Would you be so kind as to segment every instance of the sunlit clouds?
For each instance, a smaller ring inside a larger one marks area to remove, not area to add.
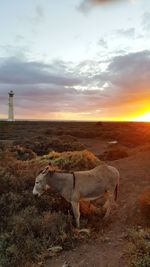
[[[40,1],[36,3],[32,0],[23,1],[21,5],[15,0],[13,4],[8,5],[8,0],[2,4],[0,12],[0,20],[1,24],[5,25],[5,31],[1,32],[0,49],[0,118],[7,118],[8,91],[13,90],[15,93],[14,101],[15,105],[15,119],[65,120],[141,120],[145,121],[150,120],[149,110],[150,104],[150,48],[149,35],[150,15],[147,11],[150,7],[150,2],[145,0],[136,0],[132,6],[131,1],[94,1],[90,0],[84,1],[79,0],[62,2]],[[78,7],[82,7],[86,5],[95,7],[90,12],[85,15]]]
[[[102,6],[110,4],[113,4],[121,2],[130,2],[128,3],[133,4],[137,1],[135,0],[83,0],[80,4],[78,8],[79,8],[80,11],[85,12],[89,11],[90,9],[98,6]]]

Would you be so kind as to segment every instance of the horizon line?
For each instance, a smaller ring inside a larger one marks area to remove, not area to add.
[[[8,119],[4,119],[0,118],[0,122],[6,122],[10,123],[19,122],[19,121],[21,122],[25,122],[29,121],[34,122],[111,122],[118,123],[116,122],[120,123],[118,122],[124,123],[128,122],[141,123],[150,123],[150,121],[143,121],[127,120],[50,120],[52,119],[48,120],[44,119],[43,120],[39,119],[16,119],[12,121],[8,121]]]

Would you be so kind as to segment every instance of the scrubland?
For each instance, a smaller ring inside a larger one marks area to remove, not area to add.
[[[150,261],[150,189],[147,185],[150,180],[150,172],[143,168],[142,172],[143,178],[139,171],[135,174],[130,166],[131,162],[135,169],[139,166],[143,166],[143,154],[147,159],[150,154],[150,124],[146,123],[112,123],[68,122],[16,122],[12,123],[4,122],[0,122],[0,234],[0,267],[16,267],[43,266],[47,260],[62,250],[68,251],[80,246],[92,238],[101,239],[105,240],[105,231],[111,227],[111,231],[116,231],[115,226],[117,220],[118,224],[120,213],[127,210],[131,203],[134,207],[131,214],[126,214],[127,218],[123,217],[120,221],[120,232],[128,220],[128,225],[125,237],[125,246],[123,250],[123,254],[129,265],[137,267],[149,267]],[[66,202],[62,197],[55,192],[51,191],[48,192],[40,198],[35,198],[32,194],[35,178],[41,169],[51,162],[52,168],[59,170],[64,170],[71,171],[92,169],[104,161],[117,167],[123,177],[120,185],[124,187],[120,195],[119,211],[112,215],[112,223],[110,220],[110,226],[101,224],[102,229],[104,225],[104,233],[98,231],[97,216],[95,221],[91,222],[92,215],[87,211],[88,216],[84,215],[86,208],[81,213],[81,223],[84,228],[87,227],[91,229],[91,234],[90,239],[86,232],[79,235],[75,230],[74,225],[74,221],[70,204]],[[91,140],[91,143],[99,142],[103,142],[107,145],[105,150],[104,150],[95,155],[93,147],[86,146],[86,140]],[[136,183],[140,183],[136,193],[134,192],[134,202],[132,202],[132,190],[130,190]],[[117,139],[118,144],[112,145],[107,143]],[[126,199],[128,201],[127,206],[123,206]],[[130,170],[129,177],[126,168]],[[127,187],[131,184],[130,188]]]

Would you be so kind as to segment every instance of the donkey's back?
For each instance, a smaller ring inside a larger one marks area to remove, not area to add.
[[[117,169],[111,166],[105,165],[100,165],[91,170],[87,171],[83,171],[75,172],[76,183],[75,188],[75,195],[81,199],[95,199],[99,197],[105,193],[106,192],[110,192],[112,195],[115,191],[116,186],[119,184],[119,173]]]

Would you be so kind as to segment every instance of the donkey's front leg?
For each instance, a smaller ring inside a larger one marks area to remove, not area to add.
[[[76,221],[76,224],[77,228],[80,228],[80,211],[79,202],[72,201],[71,203],[73,211],[74,216]]]

